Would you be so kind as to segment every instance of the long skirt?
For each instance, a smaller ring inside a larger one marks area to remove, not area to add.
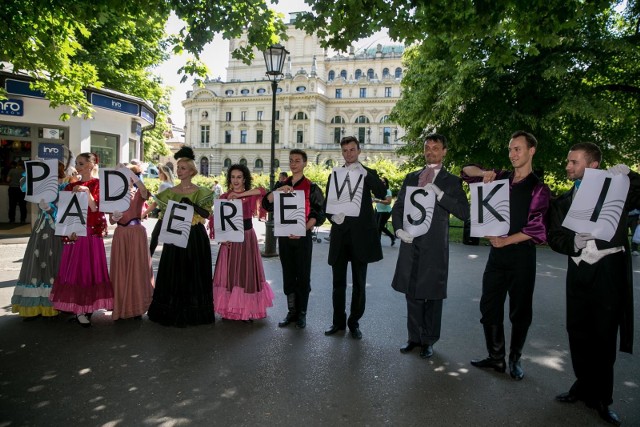
[[[12,312],[17,313],[22,317],[34,317],[39,315],[49,317],[58,315],[58,311],[54,309],[49,299],[50,293],[59,268],[62,249],[62,239],[55,235],[54,223],[51,217],[41,212],[32,230],[26,249],[18,280],[11,300]]]
[[[216,313],[220,314],[223,318],[237,320],[261,319],[267,316],[266,309],[273,306],[274,293],[265,278],[264,270],[255,232],[251,229],[245,231],[245,240],[241,243],[222,243],[217,258],[213,284]]]
[[[158,268],[153,299],[147,313],[150,320],[154,321],[166,326],[184,327],[188,325],[206,324],[214,322],[214,313],[211,282],[212,272],[210,241],[203,224],[197,224],[191,227],[186,249],[172,244],[164,244]]]
[[[135,225],[118,226],[115,230],[112,242],[110,263],[111,263],[110,275],[114,293],[114,305],[112,317],[114,321],[121,318],[129,318],[143,315],[147,310],[152,300],[154,279],[152,268],[152,263],[148,246],[146,231],[145,227],[139,223]]]
[[[60,266],[50,297],[53,307],[59,310],[79,314],[91,313],[99,309],[113,310],[113,291],[108,272],[103,238],[99,236],[79,237],[74,243],[64,245]]]

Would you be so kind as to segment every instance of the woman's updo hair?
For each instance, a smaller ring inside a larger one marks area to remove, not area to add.
[[[99,158],[97,154],[90,152],[84,152],[86,153],[81,153],[77,156],[83,158],[94,165],[91,174],[92,177],[98,177],[98,172]]]

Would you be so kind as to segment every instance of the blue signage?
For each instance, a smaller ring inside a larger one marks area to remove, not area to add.
[[[143,106],[141,108],[141,112],[140,117],[144,120],[153,125],[155,122],[155,117],[152,112]]]
[[[56,159],[63,162],[64,156],[64,148],[62,144],[50,143],[40,142],[38,146],[38,157],[44,159]]]
[[[24,106],[22,100],[14,99],[7,99],[9,100],[0,101],[0,115],[20,116],[24,116]]]
[[[29,82],[25,81],[10,79],[6,79],[5,84],[5,88],[7,92],[11,94],[22,95],[30,97],[42,98],[46,97],[44,93],[38,90],[31,90]]]
[[[137,104],[129,102],[119,99],[95,93],[91,93],[91,101],[92,105],[99,107],[137,116],[139,115],[139,107]]]

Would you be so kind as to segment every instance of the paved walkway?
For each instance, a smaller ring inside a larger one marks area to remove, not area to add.
[[[478,310],[481,278],[489,248],[452,244],[448,299],[444,305],[442,338],[435,346],[435,355],[427,361],[418,358],[418,352],[402,356],[397,349],[406,339],[405,298],[390,288],[398,250],[383,239],[384,260],[369,266],[366,313],[361,322],[363,341],[355,341],[347,334],[325,337],[323,331],[331,322],[331,271],[327,263],[328,242],[315,243],[308,325],[305,330],[276,327],[286,311],[278,258],[264,259],[265,273],[277,296],[268,318],[251,324],[217,319],[216,324],[183,329],[166,328],[149,321],[112,321],[108,313],[96,313],[91,329],[83,329],[63,318],[25,322],[10,312],[10,299],[27,239],[1,239],[0,249],[0,426],[45,425],[121,426],[248,425],[271,426],[380,425],[413,426],[603,426],[596,413],[580,403],[569,405],[554,402],[553,396],[568,389],[573,380],[565,329],[564,286],[566,259],[545,248],[538,250],[538,273],[534,305],[534,320],[523,356],[525,379],[516,383],[508,375],[480,370],[470,366],[469,359],[486,354]],[[619,352],[613,406],[626,425],[640,425],[640,365],[638,358]],[[640,259],[634,258],[635,283],[640,283]],[[640,333],[636,332],[636,354],[640,344]],[[260,236],[263,230],[262,223],[255,225]]]

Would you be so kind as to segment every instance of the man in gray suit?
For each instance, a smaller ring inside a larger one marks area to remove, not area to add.
[[[407,313],[408,342],[399,349],[403,353],[408,353],[416,347],[421,346],[420,358],[430,358],[433,353],[433,346],[440,337],[443,300],[447,295],[448,264],[449,252],[449,219],[450,213],[464,221],[469,218],[469,204],[460,178],[448,172],[441,164],[447,152],[447,141],[443,135],[431,134],[425,137],[424,154],[426,165],[424,169],[410,173],[406,176],[392,211],[392,221],[397,236],[402,240],[392,285],[393,289],[406,295]],[[405,215],[405,195],[407,186],[423,187],[437,196],[430,227],[426,234],[414,238],[402,228]]]

